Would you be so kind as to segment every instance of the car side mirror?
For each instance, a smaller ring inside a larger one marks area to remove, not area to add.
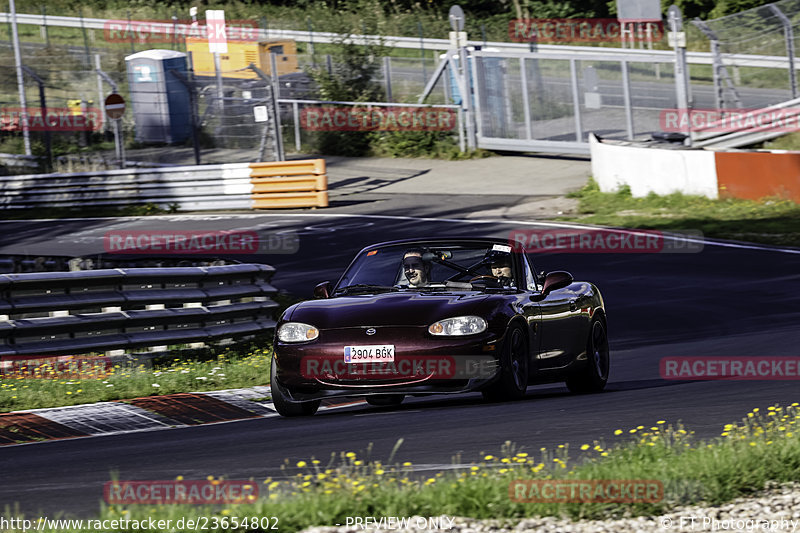
[[[532,295],[531,299],[535,301],[540,301],[546,297],[550,292],[567,287],[573,282],[574,278],[569,272],[563,271],[554,271],[546,274],[544,278],[543,287],[540,293]]]
[[[325,281],[320,283],[314,287],[313,294],[315,298],[320,299],[325,299],[330,298],[330,281]]]

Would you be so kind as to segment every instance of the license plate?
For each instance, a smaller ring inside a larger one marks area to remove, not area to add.
[[[394,362],[395,349],[394,345],[364,345],[360,346],[344,346],[344,362],[349,363],[387,362]]]

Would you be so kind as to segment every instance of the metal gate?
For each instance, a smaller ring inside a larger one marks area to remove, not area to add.
[[[629,59],[621,59],[619,54],[595,55],[588,59],[577,59],[574,54],[495,52],[480,50],[471,53],[469,72],[473,89],[477,147],[493,150],[526,151],[589,154],[588,132],[607,138],[630,139],[662,130],[660,119],[663,109],[677,108],[674,74],[674,59],[660,54],[637,54]]]

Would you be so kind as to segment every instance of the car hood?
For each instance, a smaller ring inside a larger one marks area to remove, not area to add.
[[[489,296],[482,293],[454,294],[446,293],[412,292],[392,293],[345,296],[321,300],[314,300],[300,303],[292,311],[287,320],[307,323],[321,329],[326,329],[365,326],[426,326],[440,319],[469,314]]]

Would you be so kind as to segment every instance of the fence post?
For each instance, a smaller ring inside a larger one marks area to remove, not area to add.
[[[392,89],[391,62],[391,58],[388,56],[384,56],[383,61],[383,70],[385,85],[385,90],[387,102],[393,102]]]
[[[30,68],[23,65],[22,69],[34,79],[38,85],[41,111],[41,116],[43,117],[45,125],[44,135],[45,139],[46,161],[47,170],[50,171],[53,167],[52,147],[51,138],[51,132],[47,124],[46,118],[47,116],[47,110],[45,88],[45,82]]]
[[[127,14],[128,25],[127,28],[130,38],[131,54],[135,54],[134,35],[130,11],[128,9]]]
[[[86,61],[86,65],[91,68],[91,56],[89,48],[88,39],[86,28],[84,23],[84,19],[81,6],[78,10],[79,11],[80,23],[81,28],[83,36],[84,45]]]
[[[42,9],[42,25],[40,29],[41,34],[45,42],[47,49],[50,45],[49,40],[49,34],[47,28],[47,18],[46,5],[43,4],[41,7]]]
[[[30,133],[28,121],[28,115],[22,63],[16,15],[15,0],[9,0],[9,7],[11,14],[10,19],[12,43],[14,55],[21,111],[20,116],[20,123],[22,127],[25,152],[28,156],[32,155],[30,139]]]
[[[299,106],[297,102],[293,102],[292,105],[294,124],[295,147],[297,152],[301,152],[301,136],[299,116]]]
[[[313,28],[311,18],[307,16],[307,24],[309,36],[309,49],[312,56],[312,65],[316,66],[316,59],[315,48],[313,38]]]
[[[251,63],[248,67],[260,78],[266,83],[270,94],[273,130],[273,139],[276,161],[285,161],[285,154],[282,135],[282,130],[278,100],[280,93],[277,72],[277,62],[275,53],[270,53],[270,68],[273,75],[271,77],[266,75],[262,70]]]
[[[675,59],[675,73],[676,95],[677,106],[680,114],[688,114],[688,77],[686,59],[686,52],[685,43],[681,43],[678,35],[683,29],[682,13],[676,5],[671,5],[668,11],[668,18],[671,32],[675,35],[674,43]],[[687,126],[684,132],[687,136],[685,142],[689,146],[691,146],[691,129],[690,120],[686,121]]]
[[[580,100],[578,86],[577,69],[576,60],[574,59],[569,59],[570,65],[570,72],[573,101],[575,126],[576,131],[575,136],[577,142],[583,142],[583,136],[580,106]]]
[[[718,109],[724,108],[724,89],[722,85],[723,80],[727,83],[728,89],[732,92],[735,105],[741,109],[742,105],[741,100],[735,86],[736,79],[732,81],[722,60],[719,44],[719,40],[717,36],[705,22],[695,18],[692,22],[710,41],[711,51],[713,58],[713,74],[715,93],[715,101]]]
[[[462,72],[461,74],[463,82],[463,93],[461,96],[461,105],[465,112],[465,117],[467,132],[467,145],[470,151],[477,149],[475,108],[472,103],[478,104],[479,98],[473,98],[473,82],[477,93],[477,75],[475,66],[470,67],[470,57],[465,46],[459,49],[459,61]]]
[[[779,18],[784,28],[784,32],[786,44],[787,55],[789,63],[789,70],[792,95],[793,99],[798,97],[796,75],[794,59],[794,44],[793,31],[791,22],[785,14],[774,4],[768,4],[768,6],[773,13]]]
[[[523,109],[525,125],[526,139],[531,141],[532,137],[532,132],[531,117],[529,92],[527,76],[526,59],[522,57],[519,59],[520,63],[520,73],[521,85],[523,100]]]
[[[622,60],[621,63],[624,102],[626,114],[627,135],[629,140],[633,140],[634,136],[634,130],[632,110],[632,102],[631,95],[630,80],[628,68],[628,64],[626,60]]]
[[[178,48],[177,41],[177,29],[178,19],[177,15],[174,11],[171,19],[173,23],[172,32],[172,47],[174,51]]]
[[[427,85],[427,73],[425,53],[424,42],[424,38],[423,29],[420,21],[417,18],[417,27],[419,35],[420,41],[420,55],[422,63],[423,73],[423,85]]]

